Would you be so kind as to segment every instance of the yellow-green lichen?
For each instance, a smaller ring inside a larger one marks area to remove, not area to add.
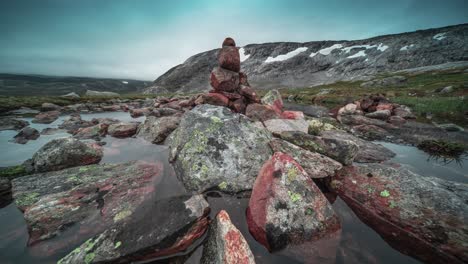
[[[20,196],[16,198],[16,204],[19,206],[27,206],[37,202],[38,198],[40,194],[35,192],[31,192]]]
[[[219,189],[224,190],[226,190],[228,186],[227,182],[224,181],[222,182],[218,185]]]
[[[113,219],[115,223],[116,222],[117,222],[131,215],[132,213],[132,211],[128,210],[124,210],[122,211],[121,211],[115,215]]]
[[[390,194],[388,190],[384,190],[380,192],[380,196],[386,198],[390,196]]]
[[[114,246],[114,250],[115,249],[119,248],[122,244],[122,242],[121,241],[117,241]]]
[[[211,116],[210,119],[215,123],[222,123],[222,120],[218,117],[214,116]]]
[[[89,264],[92,263],[95,257],[95,253],[90,253],[86,255],[84,260],[85,264]]]
[[[288,194],[292,202],[295,203],[301,200],[302,200],[302,198],[300,194],[298,193],[293,192],[289,191],[288,190]]]
[[[292,181],[296,180],[297,176],[299,171],[298,170],[295,166],[291,166],[288,170],[287,173],[287,177],[289,182],[293,182]]]

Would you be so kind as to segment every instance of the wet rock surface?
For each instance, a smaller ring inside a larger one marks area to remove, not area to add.
[[[128,263],[134,261],[140,261],[173,254],[184,250],[188,247],[197,239],[203,235],[208,227],[208,219],[209,205],[201,195],[181,196],[143,204],[133,215],[117,223],[102,233],[90,239],[62,259],[60,263]]]
[[[468,228],[466,220],[468,213],[468,208],[466,204],[468,189],[467,185],[438,179],[426,176],[420,176],[402,167],[380,164],[362,164],[344,168],[329,183],[330,188],[340,196],[366,224],[370,226],[377,232],[393,247],[404,253],[426,262],[437,263],[463,263],[467,261],[466,242],[468,238]]]
[[[139,124],[138,122],[130,123],[121,122],[119,123],[109,125],[108,130],[108,134],[111,136],[119,138],[123,138],[133,136],[137,131]]]
[[[268,144],[270,137],[267,131],[259,128],[242,115],[233,113],[227,108],[209,105],[200,105],[184,115],[179,126],[173,133],[168,141],[171,148],[171,159],[173,163],[178,177],[189,191],[203,191],[215,187],[227,192],[236,192],[251,189],[258,171],[264,162],[271,156],[272,152]]]
[[[30,140],[36,140],[40,135],[39,131],[38,131],[35,129],[28,126],[20,130],[20,132],[16,135],[14,137],[13,141],[16,143],[21,144],[25,144]]]
[[[293,250],[301,250],[300,245],[306,242],[309,253],[315,254],[319,250],[326,250],[326,248],[316,248],[310,243],[323,237],[333,234],[340,230],[340,222],[328,201],[308,175],[294,159],[284,153],[276,152],[271,159],[265,163],[259,173],[254,186],[247,211],[247,219],[249,230],[256,240],[271,251],[277,251],[289,248]],[[336,251],[338,240],[329,245]]]
[[[79,128],[74,135],[74,138],[81,139],[93,139],[97,141],[98,141],[102,138],[107,134],[107,130],[109,125],[105,124],[98,124],[91,126],[87,127]]]
[[[18,119],[16,119],[12,117],[1,117],[0,120],[0,131],[7,130],[19,130],[29,125],[30,124],[26,121]]]
[[[101,147],[93,143],[85,143],[73,138],[59,138],[51,141],[46,144],[33,155],[31,163],[34,171],[39,172],[53,171],[76,166],[87,165],[97,163],[101,160],[103,153]]]
[[[24,216],[29,228],[29,240],[27,244],[31,245],[54,237],[61,238],[63,232],[63,247],[95,234],[105,229],[113,223],[118,222],[132,215],[136,207],[154,191],[154,184],[160,180],[162,169],[162,165],[158,163],[129,162],[115,165],[106,164],[102,165],[93,165],[51,172],[30,175],[13,180],[13,195],[16,205],[24,212]],[[74,226],[79,226],[78,238],[65,236],[65,231]]]
[[[58,111],[48,111],[46,112],[42,112],[36,115],[32,121],[30,122],[35,123],[49,124],[51,123],[58,119],[60,112]]]
[[[202,257],[200,263],[206,264],[223,263],[230,264],[239,263],[243,263],[247,264],[256,262],[247,242],[240,231],[235,227],[226,211],[222,210],[217,215],[215,219],[210,224],[207,241],[204,246]]]

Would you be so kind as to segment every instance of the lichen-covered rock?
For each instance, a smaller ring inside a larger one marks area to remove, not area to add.
[[[309,120],[309,124],[308,133],[314,135],[320,135],[321,131],[335,130],[337,129],[334,124],[331,123],[326,121],[325,119],[313,118]]]
[[[25,144],[30,140],[36,140],[40,135],[39,131],[35,129],[28,126],[20,130],[20,132],[16,135],[14,137],[14,142],[20,144]]]
[[[391,137],[390,133],[384,129],[380,127],[374,125],[370,125],[362,124],[364,125],[353,126],[353,131],[357,134],[369,140],[382,140],[388,137]]]
[[[101,159],[103,155],[102,149],[99,145],[92,143],[85,143],[73,138],[59,138],[51,141],[46,144],[35,153],[32,158],[32,166],[34,167],[34,171],[39,172],[43,172],[59,170],[70,167],[86,165],[98,163]]]
[[[271,138],[270,134],[265,130],[257,127],[242,115],[236,114],[227,108],[209,105],[199,105],[184,115],[179,126],[171,135],[168,140],[171,148],[171,159],[173,163],[178,177],[188,190],[200,192],[217,186],[224,192],[236,192],[251,189],[258,171],[264,162],[271,156],[272,152],[268,144]]]
[[[86,238],[97,234],[110,227],[113,223],[121,221],[132,216],[135,211],[140,204],[154,195],[155,185],[161,179],[163,170],[162,163],[132,162],[118,164],[107,164],[70,168],[65,170],[35,174],[18,178],[12,181],[13,197],[17,206],[24,212],[24,217],[29,227],[29,245],[44,242],[42,249],[61,247],[65,248],[82,241]],[[78,237],[61,236],[63,232],[74,226],[78,227],[77,233]],[[55,241],[44,241],[53,237]]]
[[[358,109],[356,104],[351,103],[349,104],[348,104],[339,109],[338,114],[339,115],[352,115],[356,114]]]
[[[356,125],[362,125],[364,124],[369,125],[373,125],[386,129],[392,129],[396,127],[393,125],[382,120],[376,119],[371,118],[360,115],[341,115],[337,118],[342,124],[355,126]]]
[[[233,92],[237,90],[239,85],[239,73],[218,67],[216,67],[211,71],[210,82],[211,86],[216,90],[228,92]]]
[[[263,98],[262,96],[261,102],[262,104],[270,106],[279,114],[281,114],[283,110],[283,103],[281,95],[278,90],[270,90]]]
[[[29,125],[30,124],[26,121],[9,117],[1,117],[0,120],[0,131],[7,130],[18,130],[23,128]]]
[[[288,131],[277,134],[280,138],[300,147],[313,152],[317,152],[321,154],[325,155],[345,165],[353,164],[352,163],[357,154],[359,149],[357,144],[352,141],[348,139],[335,138],[329,137],[321,137],[310,135],[306,133],[298,131]]]
[[[260,104],[256,103],[252,103],[254,104],[249,104],[246,108],[246,116],[250,118],[255,121],[265,121],[271,119],[276,119],[280,118],[280,114],[279,114],[270,106]]]
[[[390,159],[396,155],[395,153],[381,145],[373,143],[369,141],[361,139],[343,131],[333,130],[323,131],[320,135],[325,138],[340,140],[346,140],[354,142],[359,148],[355,157],[353,161],[365,163],[380,162],[386,161]]]
[[[270,251],[278,251],[295,245],[318,240],[329,233],[333,233],[340,229],[340,221],[326,198],[299,164],[291,156],[277,151],[262,167],[255,182],[247,211],[247,219],[249,230],[255,239]],[[315,250],[311,246],[309,250]]]
[[[406,169],[382,164],[361,164],[355,166],[343,168],[330,182],[330,188],[338,194],[353,210],[361,220],[371,227],[393,247],[403,253],[417,258],[424,262],[437,263],[468,263],[468,252],[465,247],[468,240],[468,227],[467,223],[468,209],[466,202],[468,198],[468,185],[447,181],[436,178],[418,175]]]
[[[200,263],[205,264],[235,264],[239,263],[246,264],[252,264],[256,262],[247,242],[240,231],[233,225],[227,212],[222,209],[217,215],[213,222],[210,225],[207,242],[204,244],[202,258]]]
[[[32,121],[30,122],[34,123],[38,123],[49,124],[53,122],[59,118],[60,112],[58,111],[49,111],[45,112],[42,112],[36,115]]]
[[[118,123],[109,125],[108,130],[108,134],[114,137],[121,138],[130,137],[134,135],[137,131],[139,124],[140,123],[134,122],[130,123],[120,122],[122,123]]]
[[[141,137],[150,142],[156,144],[162,143],[179,125],[181,118],[180,116],[167,116],[158,118],[151,116],[146,118],[145,122],[141,125],[138,131],[137,136]]]
[[[160,257],[171,255],[186,250],[192,243],[203,235],[208,227],[208,221],[209,205],[202,195],[184,196],[173,197],[145,204],[135,210],[134,214],[115,224],[102,233],[91,238],[59,261],[61,264],[102,263],[131,263],[154,259]]]
[[[308,126],[309,126],[308,122],[303,119],[294,120],[284,119],[271,119],[263,122],[267,130],[274,134],[279,134],[283,132],[292,131],[300,131],[306,133],[308,132]]]
[[[107,134],[108,125],[106,124],[98,124],[93,126],[80,128],[77,131],[74,135],[75,138],[80,139],[93,139],[98,141]]]
[[[309,177],[314,178],[323,178],[334,175],[336,171],[342,168],[342,165],[338,162],[332,159],[320,154],[306,150],[288,142],[280,139],[275,138],[270,142],[270,146],[271,146],[274,152],[280,152],[285,153],[289,155],[295,159],[307,173]]]

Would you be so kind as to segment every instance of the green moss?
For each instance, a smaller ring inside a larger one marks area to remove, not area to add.
[[[122,242],[121,241],[117,241],[114,246],[114,250],[115,249],[119,248],[122,244]]]
[[[86,255],[84,260],[85,264],[89,264],[92,263],[95,257],[95,253],[90,253]]]
[[[85,172],[89,170],[89,168],[87,167],[80,167],[79,170],[79,172]]]
[[[27,173],[25,167],[22,165],[18,165],[16,166],[11,166],[0,170],[0,177],[6,177],[11,179],[14,178],[28,174]]]
[[[85,242],[83,246],[86,248],[84,248],[85,252],[90,252],[94,247],[97,242],[97,240],[94,240],[91,238],[89,239]]]
[[[306,215],[312,215],[314,213],[313,209],[309,208],[307,208],[305,212]]]
[[[38,201],[38,198],[40,194],[35,192],[31,192],[17,197],[15,201],[18,206],[28,206]]]
[[[389,202],[389,208],[393,209],[393,208],[397,207],[397,205],[395,201],[391,200]]]
[[[210,119],[215,123],[222,123],[222,120],[218,117],[214,116],[211,116]]]
[[[301,200],[302,200],[302,198],[300,194],[298,193],[293,192],[289,191],[288,190],[288,194],[292,202],[295,203]]]
[[[388,190],[384,190],[380,192],[380,196],[386,198],[390,196],[390,192]]]
[[[132,211],[128,210],[124,210],[122,211],[121,211],[115,215],[113,219],[115,223],[116,222],[117,222],[131,215],[132,213]]]

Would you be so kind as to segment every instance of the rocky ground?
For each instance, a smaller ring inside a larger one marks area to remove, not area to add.
[[[103,103],[90,103],[61,106],[49,103],[42,105],[40,113],[35,113],[34,122],[47,124],[57,119],[60,114],[70,114],[57,129],[70,133],[70,137],[54,139],[43,146],[25,163],[0,170],[0,203],[2,207],[14,202],[23,214],[29,233],[28,246],[35,247],[37,256],[60,255],[59,263],[123,263],[161,259],[183,263],[198,246],[203,247],[197,263],[252,263],[262,261],[252,253],[252,245],[226,211],[212,212],[215,217],[210,218],[211,205],[206,198],[210,192],[249,200],[244,219],[250,234],[264,250],[303,263],[335,263],[341,254],[338,250],[343,231],[342,221],[330,204],[339,196],[365,224],[373,229],[390,245],[402,253],[424,262],[439,263],[467,263],[468,257],[466,247],[468,239],[468,185],[419,175],[389,161],[395,154],[383,146],[370,141],[375,139],[417,145],[428,140],[451,140],[465,145],[468,137],[464,130],[415,122],[411,108],[392,102],[382,95],[367,96],[332,110],[314,106],[301,107],[284,104],[280,93],[274,89],[260,99],[242,91],[239,78],[247,78],[238,71],[234,43],[227,42],[228,63],[220,58],[219,63],[231,69],[214,69],[215,78],[221,78],[216,72],[228,70],[230,78],[223,79],[224,86],[213,82],[214,92],[187,96],[162,97],[132,100],[117,99]],[[169,166],[160,161],[132,161],[116,164],[99,163],[103,157],[102,138],[107,135],[117,138],[137,137],[154,144],[165,144],[169,149]],[[47,129],[40,133],[28,129],[28,123],[10,116],[1,119],[1,130],[18,130],[18,136],[11,140],[23,143],[55,130]],[[165,165],[174,170],[176,179],[187,192],[183,195],[159,198],[166,169]],[[83,121],[79,113],[125,111],[134,118],[146,116],[143,123],[104,118]],[[65,254],[56,253],[73,248]]]

